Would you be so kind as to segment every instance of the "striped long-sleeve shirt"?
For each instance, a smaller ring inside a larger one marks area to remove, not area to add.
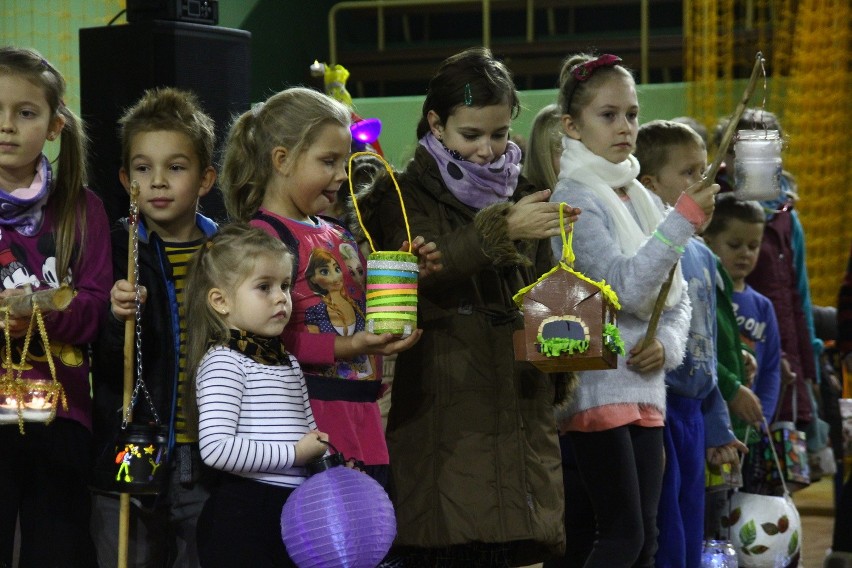
[[[294,466],[296,444],[307,432],[316,428],[302,371],[294,357],[290,357],[290,365],[265,365],[227,347],[219,346],[210,349],[202,359],[197,372],[197,398],[199,410],[199,440],[200,452],[204,462],[211,467],[269,484],[296,488],[306,477],[304,469]]]

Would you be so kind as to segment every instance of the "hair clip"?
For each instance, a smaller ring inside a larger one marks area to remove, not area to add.
[[[470,83],[466,83],[464,87],[464,104],[467,106],[472,106],[473,100],[472,93]]]
[[[620,57],[610,54],[603,54],[597,58],[571,67],[571,74],[578,82],[583,82],[589,79],[598,68],[605,67],[611,67],[623,61]]]

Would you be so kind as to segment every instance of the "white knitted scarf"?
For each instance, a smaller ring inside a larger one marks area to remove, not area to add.
[[[562,144],[564,149],[560,159],[559,179],[571,179],[589,188],[596,196],[604,208],[609,212],[615,227],[615,236],[623,254],[629,257],[634,255],[637,250],[653,232],[664,216],[645,187],[636,178],[640,169],[639,161],[631,155],[623,162],[615,164],[593,153],[580,141],[563,135]],[[666,309],[675,306],[680,300],[683,289],[683,277],[679,262],[665,304]],[[615,188],[623,188],[634,207],[639,221],[639,225],[616,192]],[[645,320],[649,319],[658,293],[654,295],[635,315]]]

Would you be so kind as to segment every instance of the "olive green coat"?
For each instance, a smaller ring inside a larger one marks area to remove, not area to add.
[[[560,452],[553,411],[554,380],[531,365],[515,361],[512,340],[513,331],[522,327],[522,318],[512,303],[512,295],[553,266],[550,241],[510,242],[505,217],[510,205],[504,202],[476,212],[457,200],[444,186],[434,161],[421,146],[399,179],[412,237],[419,235],[436,242],[443,255],[443,269],[419,281],[419,325],[425,332],[417,345],[397,358],[387,431],[398,532],[396,545],[438,548],[473,542],[508,543],[517,564],[531,564],[564,550],[563,493]],[[359,207],[377,250],[397,250],[407,236],[398,196],[387,174],[357,199]],[[522,179],[519,187],[531,192],[533,188]],[[519,199],[525,192],[520,189],[512,199]]]

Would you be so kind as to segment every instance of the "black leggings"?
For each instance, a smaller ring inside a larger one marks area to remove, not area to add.
[[[89,532],[90,496],[87,484],[90,464],[91,434],[85,426],[71,419],[57,418],[51,423],[25,423],[25,435],[20,435],[17,423],[0,426],[0,566],[11,566],[16,522],[20,514],[21,543],[20,568],[89,568],[97,565],[94,548]]]
[[[281,535],[280,521],[282,508],[293,489],[271,485],[227,473],[220,472],[221,480],[205,504],[197,523],[197,543],[201,567],[207,568],[230,568],[241,566],[256,568],[296,568],[287,554]]]
[[[627,568],[632,567],[653,568],[657,542],[656,518],[661,489],[663,468],[663,429],[634,426],[625,426],[600,432],[568,432],[569,446],[562,446],[573,454],[563,455],[566,466],[565,481],[567,552],[563,562],[549,562],[546,566],[582,566],[586,568]],[[594,522],[595,534],[590,530]]]

